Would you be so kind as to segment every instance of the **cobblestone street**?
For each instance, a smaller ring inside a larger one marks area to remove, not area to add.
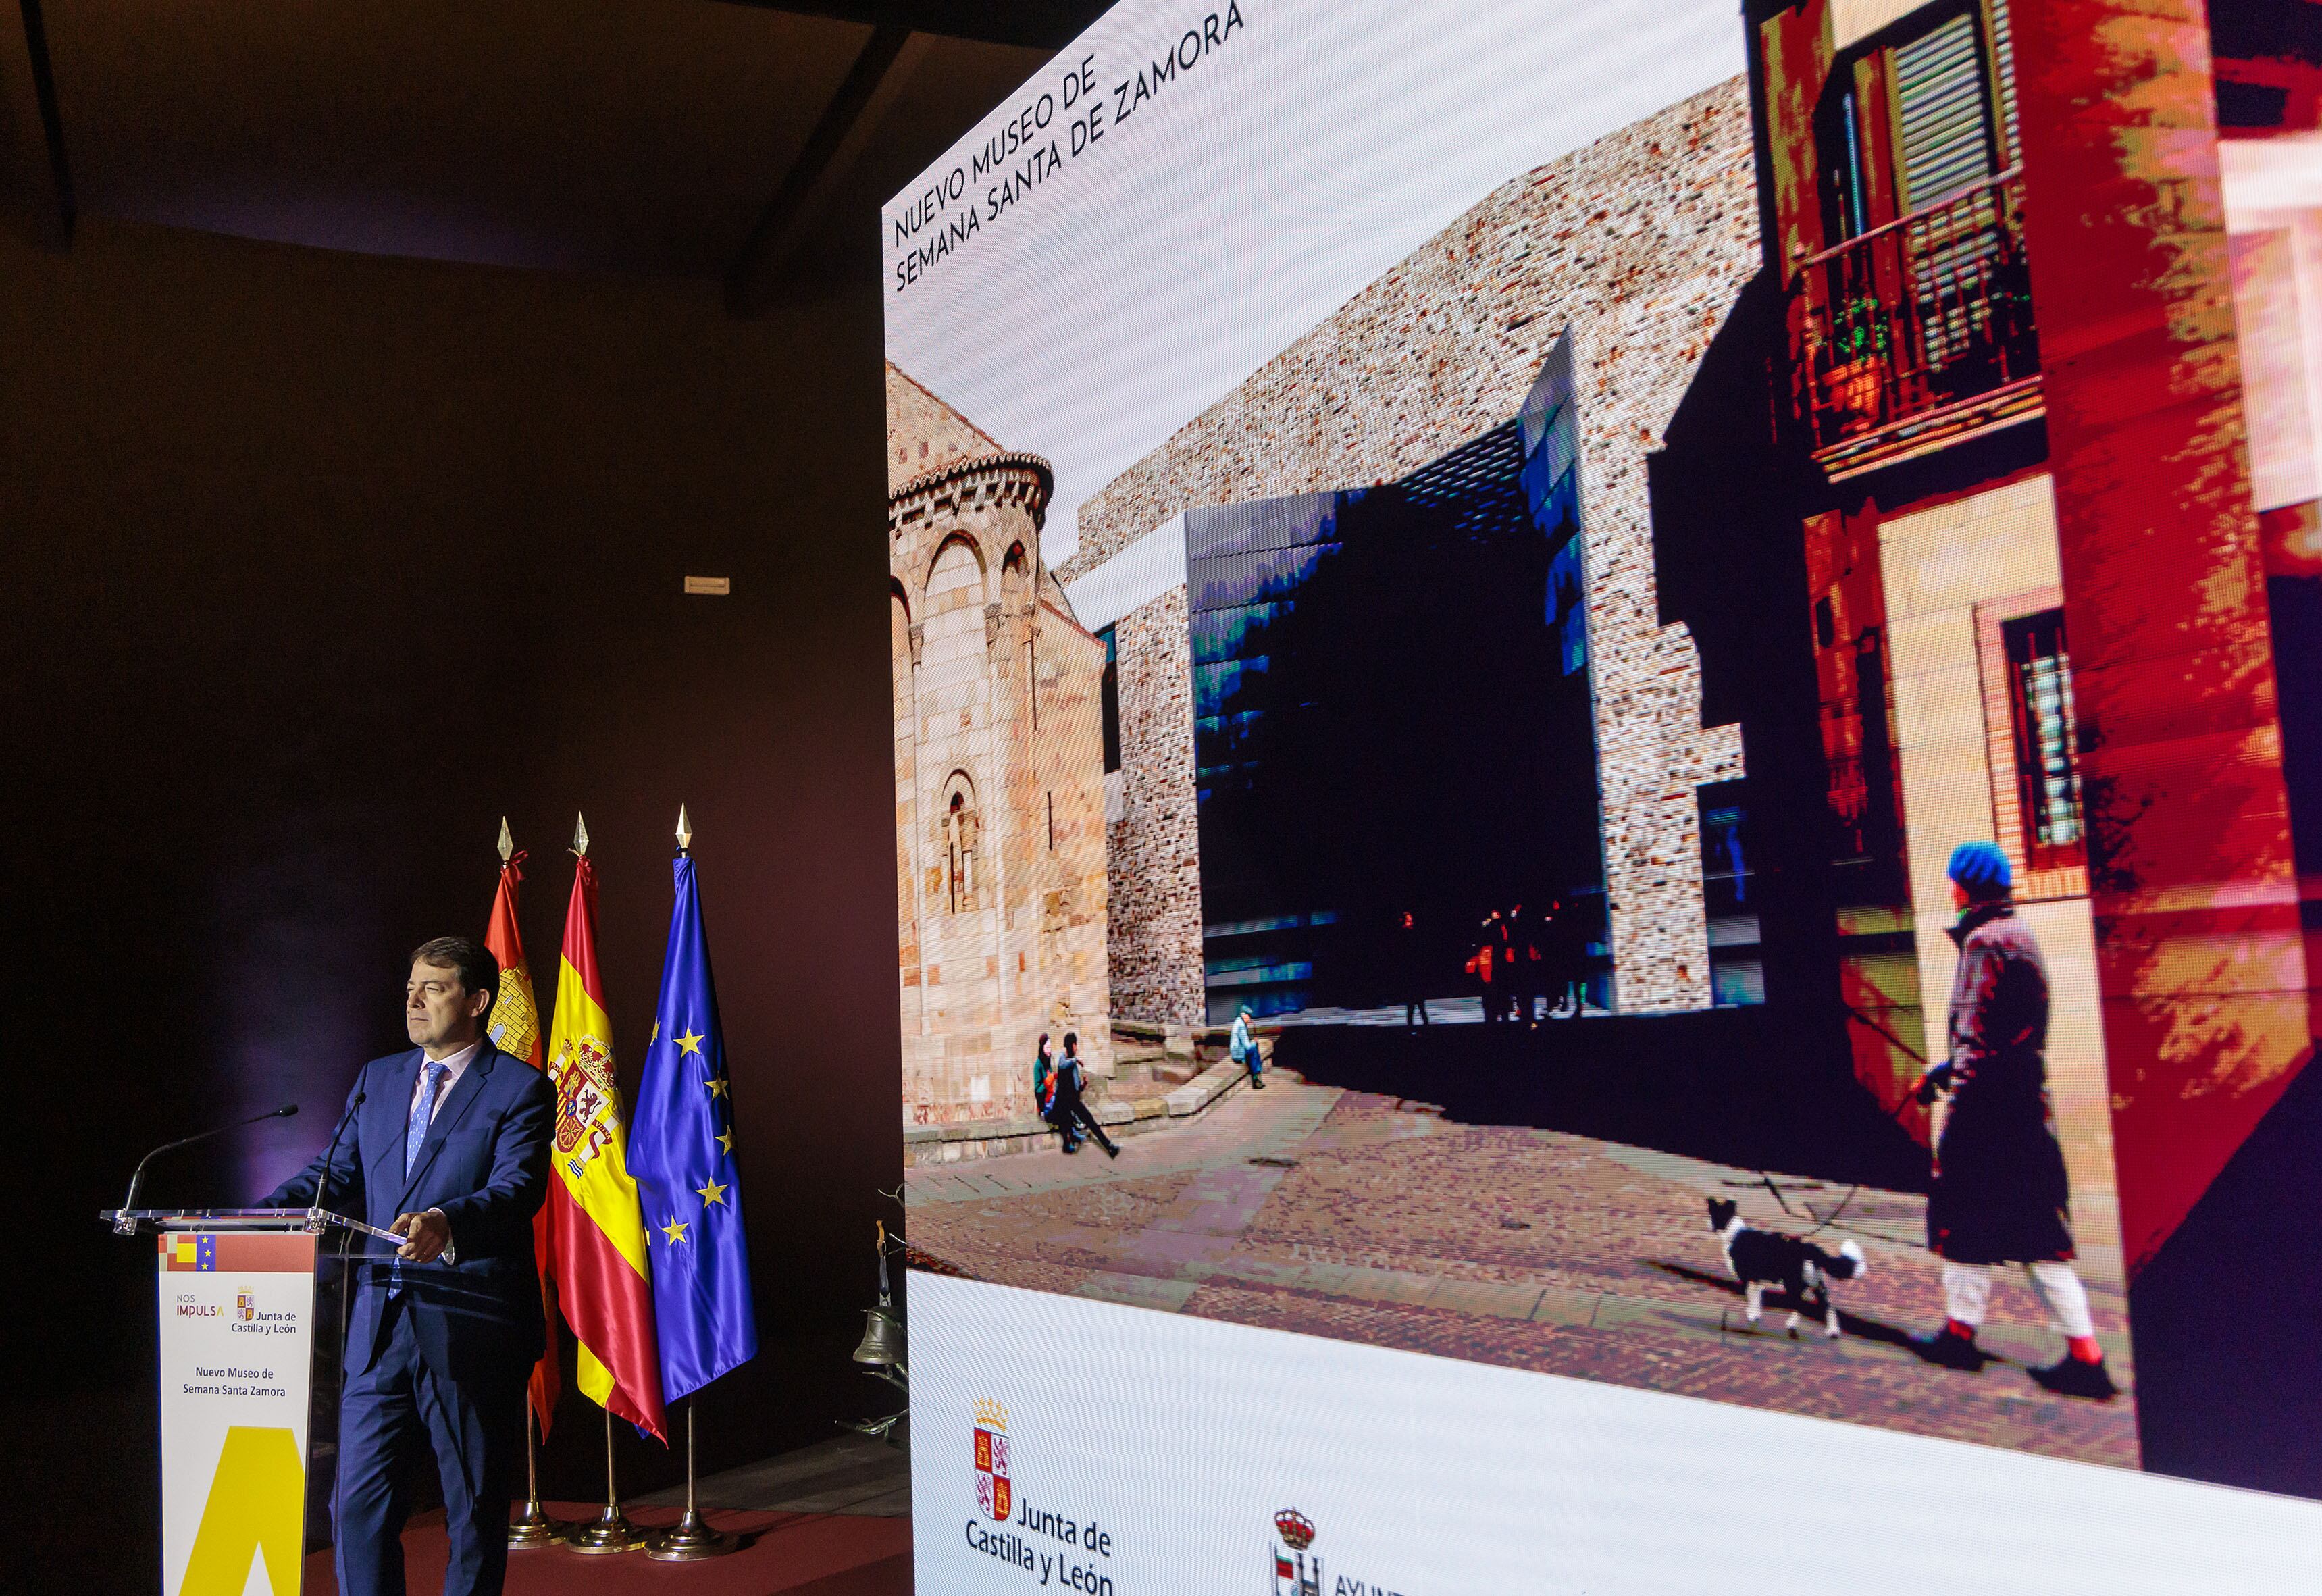
[[[906,1184],[913,1245],[973,1278],[2129,1467],[2139,1461],[2131,1399],[2096,1404],[2050,1395],[2025,1371],[2061,1351],[2019,1273],[1998,1283],[1982,1343],[1998,1360],[1975,1375],[1927,1365],[1905,1339],[1941,1320],[1940,1264],[1923,1247],[1922,1197],[1786,1178],[1546,1130],[1456,1124],[1427,1107],[1388,1097],[1308,1085],[1278,1072],[1265,1092],[1237,1091],[1195,1123],[1127,1142],[1117,1162],[1092,1147],[910,1170]],[[1796,1339],[1782,1333],[1787,1306],[1776,1300],[1752,1331],[1705,1215],[1708,1196],[1733,1198],[1750,1224],[1801,1234],[1834,1217],[1818,1245],[1860,1240],[1871,1263],[1868,1277],[1836,1288],[1845,1335],[1833,1344],[1803,1323]],[[2133,1375],[2117,1260],[2089,1257],[2081,1263],[2100,1339],[2125,1389]]]

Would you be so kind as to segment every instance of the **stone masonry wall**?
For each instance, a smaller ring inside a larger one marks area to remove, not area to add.
[[[1046,836],[1033,833],[1030,851],[1038,857],[1041,917],[1039,989],[1048,1006],[1041,1025],[1061,1043],[1065,1034],[1076,1030],[1092,1074],[1109,1075],[1114,1071],[1110,1020],[1113,1007],[1106,962],[1110,906],[1104,810],[1102,689],[1105,646],[1074,622],[1067,602],[1046,570],[1033,621],[1038,711],[1034,726],[1033,798],[1045,804]]]
[[[1121,814],[1107,826],[1108,866],[1114,909],[1110,943],[1111,980],[1116,1012],[1126,1018],[1166,1024],[1205,1024],[1202,913],[1188,596],[1182,585],[1121,617],[1116,627],[1122,767]]]
[[[1588,625],[1617,996],[1627,1010],[1703,1008],[1712,1001],[1694,786],[1742,774],[1739,728],[1701,726],[1699,661],[1686,627],[1659,624],[1645,468],[1704,353],[1760,258],[1748,92],[1740,78],[1715,87],[1504,185],[1080,507],[1080,546],[1057,574],[1070,582],[1184,509],[1379,483],[1405,474],[1514,415],[1558,337],[1571,333],[1580,437]],[[1184,597],[1182,588],[1123,619],[1120,630],[1124,814],[1111,828],[1111,961],[1117,1000],[1139,1017],[1193,1019],[1201,1015],[1200,891]]]
[[[899,954],[906,1124],[1012,1123],[1030,1115],[1034,1044],[1038,1033],[1078,1030],[1092,1073],[1111,1074],[1101,689],[1104,647],[1074,622],[1068,599],[1038,559],[1038,534],[1052,479],[1045,461],[1006,451],[891,367],[890,451],[897,470],[930,460],[934,467],[891,486],[890,535],[894,681]]]

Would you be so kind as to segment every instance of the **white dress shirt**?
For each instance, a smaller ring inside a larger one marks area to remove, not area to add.
[[[431,1124],[434,1116],[480,1049],[480,1040],[460,1052],[436,1062],[444,1066],[444,1072],[438,1082],[434,1099],[428,1107],[428,1118]],[[416,1075],[414,1091],[407,1108],[406,1126],[419,1106],[421,1093],[427,1089],[426,1065],[430,1062],[423,1058],[421,1067]]]

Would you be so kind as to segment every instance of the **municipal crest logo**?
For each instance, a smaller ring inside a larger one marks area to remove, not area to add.
[[[256,1317],[255,1295],[248,1290],[237,1293],[236,1303],[236,1315],[239,1320],[245,1323],[253,1322]]]
[[[1277,1538],[1273,1549],[1272,1596],[1321,1596],[1323,1574],[1321,1557],[1310,1550],[1317,1534],[1315,1524],[1294,1509],[1285,1509],[1275,1514],[1274,1520]]]
[[[1006,1431],[1007,1410],[1001,1403],[979,1398],[974,1404],[974,1456],[979,1507],[983,1515],[996,1522],[1006,1522],[1012,1507],[1010,1442]]]

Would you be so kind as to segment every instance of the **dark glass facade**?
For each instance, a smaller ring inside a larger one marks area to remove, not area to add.
[[[1583,579],[1577,438],[1567,347],[1559,343],[1519,415],[1398,481],[1336,492],[1191,511],[1186,521],[1207,989],[1213,1020],[1247,1002],[1260,1015],[1324,1007],[1357,1009],[1475,990],[1464,965],[1486,915],[1560,901],[1584,922],[1596,1001],[1610,999],[1603,954],[1602,867]]]

